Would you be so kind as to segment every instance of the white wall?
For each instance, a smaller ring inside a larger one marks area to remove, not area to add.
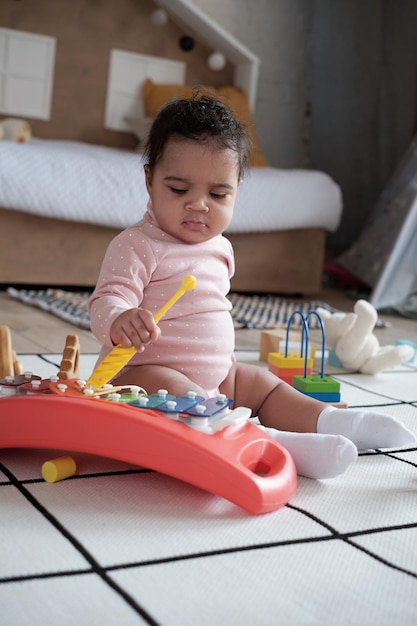
[[[309,96],[310,45],[313,3],[309,0],[194,0],[194,4],[200,8],[256,54],[261,60],[258,94],[255,113],[255,122],[263,153],[271,165],[284,168],[305,167],[309,165],[307,104]]]

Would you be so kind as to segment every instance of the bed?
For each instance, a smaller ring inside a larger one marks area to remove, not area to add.
[[[146,208],[147,195],[142,170],[142,155],[138,152],[78,142],[32,138],[29,143],[0,141],[0,283],[7,284],[70,286],[94,286],[105,250],[112,237],[123,228],[139,220]],[[335,231],[340,223],[342,208],[341,193],[337,184],[325,173],[306,170],[282,170],[270,167],[251,167],[239,191],[234,218],[226,234],[234,245],[237,269],[232,284],[233,291],[312,294],[320,291],[326,231]]]

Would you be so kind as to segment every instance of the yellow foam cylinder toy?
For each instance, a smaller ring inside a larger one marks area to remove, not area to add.
[[[74,459],[69,456],[62,456],[43,463],[41,471],[43,479],[47,482],[54,483],[74,475],[76,472],[76,465]]]

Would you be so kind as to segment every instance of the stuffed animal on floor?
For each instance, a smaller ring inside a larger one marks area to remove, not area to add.
[[[0,139],[22,143],[26,143],[30,142],[32,136],[31,129],[30,125],[25,120],[16,118],[7,118],[0,121]]]
[[[411,359],[414,353],[413,347],[406,345],[395,345],[381,346],[373,331],[377,320],[377,311],[368,301],[362,299],[355,302],[354,313],[333,313],[318,307],[317,312],[322,319],[326,335],[326,347],[334,350],[336,355],[344,369],[372,375],[387,369],[393,368]]]

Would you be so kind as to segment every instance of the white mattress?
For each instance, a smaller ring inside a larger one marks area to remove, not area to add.
[[[122,228],[138,221],[146,209],[147,193],[144,181],[142,156],[132,152],[77,142],[33,139],[31,143],[23,144],[0,140],[0,206],[44,216],[79,222],[84,222]],[[340,222],[342,211],[342,200],[340,188],[329,176],[321,172],[306,170],[285,170],[269,168],[251,168],[239,191],[233,221],[227,231],[231,233],[262,232],[303,228],[322,228],[332,232],[336,230]]]

